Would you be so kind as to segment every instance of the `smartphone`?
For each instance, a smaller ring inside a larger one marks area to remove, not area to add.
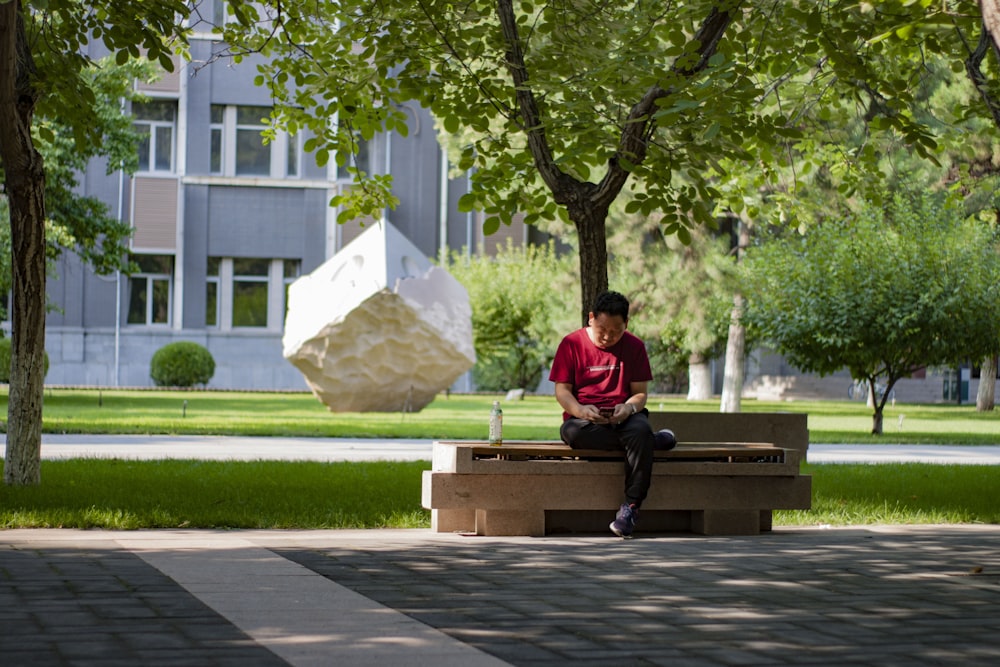
[[[614,414],[614,406],[610,407],[600,407],[599,410],[602,417],[609,418]]]

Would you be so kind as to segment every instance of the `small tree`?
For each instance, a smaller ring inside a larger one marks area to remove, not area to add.
[[[482,389],[497,390],[514,388],[535,389],[561,338],[575,324],[574,307],[579,298],[577,291],[571,287],[573,268],[572,259],[557,257],[553,244],[516,248],[509,241],[506,247],[500,246],[495,258],[480,254],[470,258],[452,254],[448,269],[468,290],[472,309],[473,338],[478,361],[473,371],[477,383]]]
[[[824,223],[802,236],[777,240],[749,250],[745,267],[749,322],[793,364],[803,370],[825,375],[847,367],[855,378],[864,379],[874,396],[876,381],[883,378],[887,389],[874,404],[872,433],[881,434],[883,409],[894,383],[924,366],[954,364],[969,358],[980,359],[996,352],[1000,333],[1000,263],[992,228],[974,220],[963,220],[958,207],[925,194],[895,194],[884,210],[865,204],[857,214],[846,219]]]

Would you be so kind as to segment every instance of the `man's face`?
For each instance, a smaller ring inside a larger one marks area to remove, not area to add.
[[[621,339],[625,332],[627,325],[623,318],[619,315],[611,316],[604,313],[600,313],[595,316],[592,311],[589,315],[589,324],[591,331],[591,337],[594,343],[600,348],[608,348],[614,345]]]

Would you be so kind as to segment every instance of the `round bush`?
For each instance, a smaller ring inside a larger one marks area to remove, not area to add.
[[[197,384],[207,384],[214,374],[215,362],[210,352],[204,347],[194,342],[178,341],[164,346],[155,352],[151,361],[150,375],[156,385],[162,387],[190,387]]]
[[[10,337],[4,337],[0,339],[0,383],[9,383],[12,359],[12,342]],[[43,376],[46,375],[49,368],[49,359],[46,351],[43,358]]]

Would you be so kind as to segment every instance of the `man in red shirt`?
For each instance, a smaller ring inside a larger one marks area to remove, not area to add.
[[[623,450],[626,456],[625,499],[609,529],[624,538],[631,537],[641,504],[650,488],[654,449],[671,450],[676,444],[675,434],[665,429],[653,434],[649,424],[646,404],[648,383],[653,377],[643,341],[627,331],[629,302],[621,293],[607,290],[598,296],[589,317],[588,325],[565,336],[557,349],[549,379],[555,384],[555,397],[564,411],[564,421],[560,430],[561,439],[573,448],[588,449]]]

